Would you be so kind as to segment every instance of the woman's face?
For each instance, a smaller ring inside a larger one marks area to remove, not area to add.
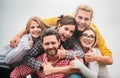
[[[32,36],[32,37],[36,39],[37,38],[40,36],[41,32],[41,28],[37,22],[32,20],[30,26],[29,32]]]
[[[58,32],[60,36],[61,41],[63,41],[63,42],[71,38],[72,37],[75,30],[75,25],[62,25],[64,26],[59,26],[58,28]]]
[[[93,45],[95,41],[95,33],[91,30],[88,30],[84,31],[82,35],[79,40],[80,40],[81,44],[84,48],[91,48]]]

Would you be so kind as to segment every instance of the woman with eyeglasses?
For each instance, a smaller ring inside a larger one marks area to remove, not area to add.
[[[96,60],[99,60],[98,57],[101,57],[102,60],[103,57],[100,53],[99,49],[95,47],[93,46],[95,46],[97,41],[95,40],[97,40],[97,36],[95,32],[92,28],[89,27],[85,29],[80,35],[78,39],[78,41],[82,47],[85,53],[84,60],[84,64],[82,63],[74,56],[74,60],[70,62],[70,64],[71,68],[75,68],[80,69],[81,72],[85,78],[110,78],[108,73],[106,65],[100,63]]]

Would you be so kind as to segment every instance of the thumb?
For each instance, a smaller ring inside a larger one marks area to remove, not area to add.
[[[78,58],[74,55],[73,54],[73,59],[77,59]]]
[[[93,52],[93,50],[90,46],[89,51],[89,52]]]
[[[47,59],[44,59],[44,63],[47,64],[48,64],[48,63]]]
[[[65,50],[61,44],[60,48],[61,50]]]

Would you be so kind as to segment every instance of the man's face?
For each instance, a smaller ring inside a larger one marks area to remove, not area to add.
[[[43,47],[45,52],[50,56],[55,56],[57,53],[58,47],[59,49],[60,41],[58,41],[55,35],[48,35],[50,36],[45,36],[43,39],[42,47]]]
[[[61,41],[63,41],[63,42],[71,38],[72,37],[75,30],[75,25],[62,25],[64,26],[59,26],[58,29],[58,31]]]
[[[90,26],[91,21],[92,17],[91,19],[91,13],[83,10],[79,10],[76,16],[75,17],[77,24],[78,29],[79,31],[83,31],[86,27]]]

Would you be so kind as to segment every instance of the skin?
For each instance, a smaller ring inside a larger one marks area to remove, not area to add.
[[[91,13],[89,12],[87,12],[83,10],[79,10],[76,16],[75,17],[77,23],[78,29],[79,31],[83,31],[86,27],[89,27],[92,20],[91,15]]]
[[[86,30],[86,31],[82,33],[84,34],[80,37],[79,41],[80,40],[82,46],[84,46],[84,48],[91,48],[95,41],[95,36],[94,32],[90,30]]]
[[[38,23],[37,22],[32,20],[30,25],[29,28],[29,32],[31,35],[33,39],[34,40],[32,41],[30,40],[29,39],[29,44],[32,49],[33,43],[33,41],[34,41],[39,37],[41,33],[41,29]]]
[[[75,30],[75,25],[62,25],[64,26],[58,25],[58,32],[60,36],[61,41],[63,41],[63,42],[71,38],[72,37]]]
[[[92,20],[91,14],[92,15],[91,13],[83,10],[79,10],[75,17],[77,23],[78,29],[79,31],[83,31],[86,27],[89,27]],[[85,54],[92,58],[93,57],[97,57],[96,60],[97,61],[104,64],[109,65],[111,65],[113,62],[113,60],[111,56],[103,56],[105,57],[99,56],[94,56],[96,55],[89,53],[91,54],[86,53],[88,54]],[[87,61],[89,62],[93,61],[92,59],[91,61]]]
[[[31,21],[29,32],[32,36],[34,39],[35,39],[39,37],[41,33],[41,29],[39,25],[36,21]]]

